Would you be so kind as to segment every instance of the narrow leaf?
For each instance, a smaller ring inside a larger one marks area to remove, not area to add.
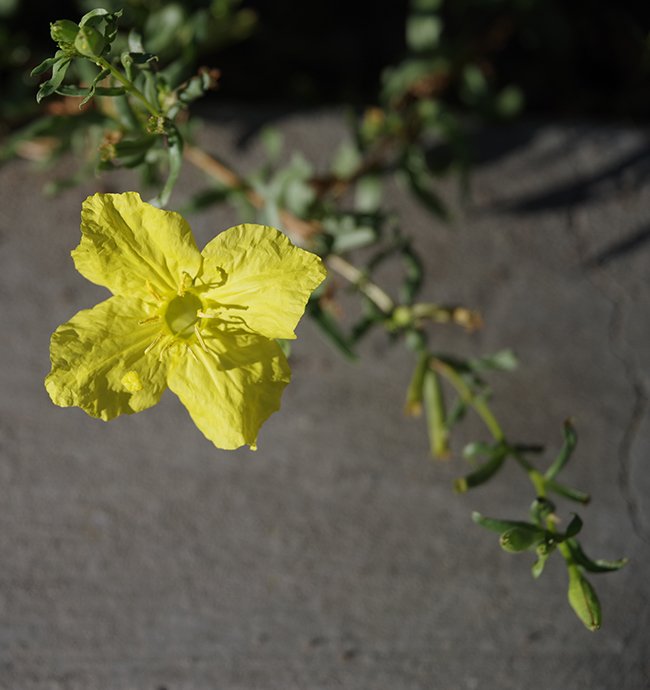
[[[590,501],[590,495],[586,493],[552,480],[550,481],[545,481],[545,484],[548,489],[559,495],[582,504],[588,504]]]
[[[30,76],[35,76],[39,75],[43,73],[52,67],[61,57],[53,57],[46,59],[38,65],[30,72]]]
[[[422,410],[423,392],[424,380],[428,367],[430,353],[424,351],[421,352],[408,388],[407,392],[405,409],[407,414],[413,416],[420,416]]]
[[[456,492],[463,493],[470,489],[485,483],[495,475],[501,468],[508,455],[507,448],[502,446],[494,449],[492,456],[475,471],[461,478],[457,479],[454,483],[454,488]]]
[[[546,479],[554,479],[569,461],[577,443],[577,434],[571,420],[569,419],[564,422],[564,443],[558,455],[545,474]]]
[[[36,99],[39,103],[44,98],[55,92],[61,84],[64,78],[71,61],[68,59],[64,59],[59,61],[54,65],[51,78],[42,84],[37,94]]]
[[[446,414],[442,387],[439,375],[430,368],[425,371],[423,382],[423,398],[432,455],[437,458],[444,459],[449,456],[449,434],[446,422]]]
[[[570,550],[575,563],[582,567],[589,572],[596,573],[603,573],[615,571],[620,569],[627,564],[628,560],[627,558],[611,561],[599,559],[595,560],[590,559],[584,552],[581,546],[577,540],[570,538],[566,542]]]
[[[477,524],[490,530],[501,534],[512,528],[517,528],[530,529],[538,531],[538,528],[533,524],[528,522],[507,520],[491,518],[486,517],[475,511],[472,514],[472,520]]]
[[[573,514],[573,517],[567,528],[565,532],[565,538],[570,538],[574,537],[581,531],[583,524],[582,520],[577,514]]]
[[[546,563],[553,549],[548,547],[545,543],[541,543],[536,547],[537,559],[531,568],[533,577],[536,579],[540,577],[544,569]]]

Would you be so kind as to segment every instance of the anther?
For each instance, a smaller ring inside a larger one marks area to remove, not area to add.
[[[181,275],[181,278],[177,295],[183,297],[187,289],[191,286],[193,281],[191,277],[187,272],[183,271]]]
[[[155,290],[149,280],[146,280],[145,285],[148,292],[153,296],[157,303],[162,304],[163,300],[160,296]]]
[[[157,321],[160,319],[160,315],[155,315],[138,321],[138,325],[143,325]]]

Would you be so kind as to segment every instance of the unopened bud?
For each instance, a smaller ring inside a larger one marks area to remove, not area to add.
[[[75,23],[69,20],[59,20],[50,24],[50,28],[51,38],[61,47],[66,46],[70,46],[75,43],[75,40],[79,31],[79,26]]]
[[[75,49],[82,55],[91,58],[100,57],[106,45],[105,39],[99,31],[90,26],[86,25],[79,29],[74,42]]]

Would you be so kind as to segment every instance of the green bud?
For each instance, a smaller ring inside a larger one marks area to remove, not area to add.
[[[586,578],[584,578],[577,568],[574,566],[569,568],[569,582],[568,599],[571,606],[578,617],[589,630],[594,631],[600,628],[602,620],[600,603],[593,587]]]
[[[391,321],[391,325],[397,328],[402,328],[407,326],[411,324],[413,319],[412,314],[412,310],[407,306],[402,305],[395,308],[392,314]]]
[[[76,37],[79,31],[79,26],[75,23],[69,20],[59,20],[50,24],[50,28],[51,38],[60,46],[70,46],[75,43]]]
[[[538,543],[544,534],[538,530],[521,527],[514,527],[501,534],[500,541],[500,545],[505,551],[513,553],[524,551]]]
[[[101,33],[89,25],[86,25],[80,28],[74,42],[75,49],[82,55],[91,58],[100,57],[106,45],[105,40]]]

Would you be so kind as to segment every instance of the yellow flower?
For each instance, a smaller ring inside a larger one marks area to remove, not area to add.
[[[260,425],[280,406],[281,393],[291,378],[288,363],[274,338],[295,339],[294,329],[303,313],[308,296],[325,278],[325,270],[319,257],[293,246],[287,237],[274,228],[250,224],[236,226],[219,234],[199,253],[188,223],[177,213],[161,210],[143,202],[137,193],[97,194],[85,200],[82,207],[81,242],[72,253],[76,268],[85,278],[110,290],[113,296],[91,309],[80,312],[53,333],[50,346],[52,369],[44,383],[55,405],[80,407],[92,416],[108,420],[125,413],[139,412],[157,403],[167,386],[179,397],[199,429],[219,448],[232,449],[248,444],[254,450]]]

